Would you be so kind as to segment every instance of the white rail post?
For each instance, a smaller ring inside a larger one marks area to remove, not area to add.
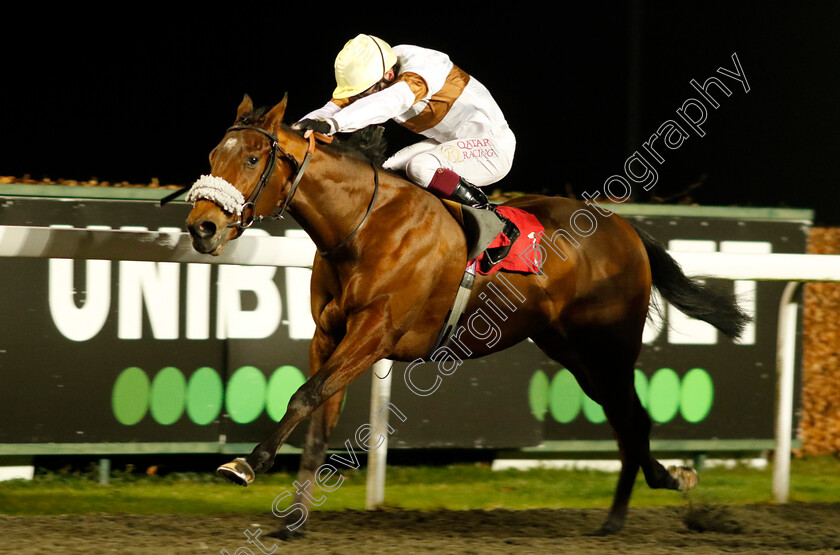
[[[789,494],[793,405],[797,318],[798,305],[793,298],[800,282],[789,282],[783,292],[779,309],[776,365],[777,369],[776,447],[774,454],[773,484],[772,488],[775,500],[779,503],[787,503]]]
[[[388,411],[384,411],[380,417],[379,409],[390,401],[390,396],[392,372],[391,367],[393,363],[386,358],[373,364],[372,375],[370,410],[369,422],[374,429],[382,431],[381,435],[377,433],[372,434],[370,440],[372,448],[382,438],[382,442],[379,447],[369,452],[368,459],[366,488],[366,509],[372,510],[382,505],[384,501],[388,442],[388,430],[381,430],[382,426],[388,427]]]

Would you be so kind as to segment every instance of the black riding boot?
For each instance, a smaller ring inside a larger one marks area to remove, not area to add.
[[[492,204],[481,189],[461,179],[448,199],[475,208],[492,210],[504,224],[502,233],[510,240],[508,245],[487,249],[481,263],[481,269],[486,272],[507,256],[513,244],[519,236],[520,232],[513,222],[501,215],[496,209],[496,205]]]
[[[450,200],[476,208],[485,209],[494,209],[487,197],[481,189],[468,183],[461,179],[448,199]]]

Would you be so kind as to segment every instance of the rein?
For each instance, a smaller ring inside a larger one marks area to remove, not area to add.
[[[379,187],[379,173],[377,167],[372,162],[371,166],[374,171],[374,182],[375,186],[373,194],[364,216],[353,232],[349,235],[337,245],[328,251],[324,251],[318,250],[318,254],[325,258],[332,255],[351,240],[359,231],[366,222],[372,211],[372,209],[378,195]]]

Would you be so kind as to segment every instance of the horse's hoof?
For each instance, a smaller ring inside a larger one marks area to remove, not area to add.
[[[238,485],[247,486],[255,480],[255,472],[244,458],[237,458],[233,461],[222,465],[217,469],[216,474]]]
[[[302,527],[291,530],[284,527],[269,533],[265,536],[286,541],[291,541],[304,538],[306,534]]]
[[[695,488],[699,481],[699,475],[693,468],[682,466],[670,466],[667,470],[670,475],[677,481],[678,487],[678,491],[685,492]]]
[[[596,531],[588,534],[589,536],[593,536],[597,537],[602,536],[607,536],[616,534],[622,530],[624,525],[623,520],[613,519],[609,519]]]

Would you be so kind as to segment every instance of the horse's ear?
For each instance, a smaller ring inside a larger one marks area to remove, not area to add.
[[[266,116],[266,121],[269,128],[274,129],[280,128],[286,109],[288,97],[288,93],[285,93],[281,102],[274,106]]]
[[[237,110],[237,120],[241,118],[244,115],[249,113],[253,111],[253,103],[249,95],[245,94]]]

